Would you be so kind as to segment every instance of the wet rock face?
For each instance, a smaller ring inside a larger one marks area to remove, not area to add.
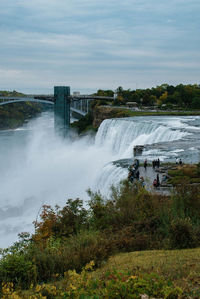
[[[123,111],[119,108],[108,107],[104,106],[96,106],[92,113],[93,117],[93,126],[96,128],[98,128],[103,121],[103,120],[112,118],[116,118],[127,117],[128,115]]]
[[[142,154],[144,147],[144,146],[137,145],[139,146],[135,146],[133,149],[133,152],[134,156],[138,156],[142,155]]]

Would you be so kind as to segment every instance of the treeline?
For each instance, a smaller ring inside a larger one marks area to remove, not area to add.
[[[22,125],[27,119],[35,116],[42,111],[42,105],[37,103],[27,102],[22,102],[18,103],[12,103],[5,105],[0,106],[0,129],[10,129],[18,127]],[[15,91],[0,91],[0,96],[10,97],[12,96],[14,97],[25,96],[25,95],[14,90]]]
[[[200,109],[200,85],[195,84],[193,85],[185,85],[181,84],[174,86],[166,84],[161,85],[156,87],[152,87],[151,89],[138,89],[134,90],[128,89],[126,90],[121,87],[118,87],[115,92],[111,90],[98,90],[96,95],[103,96],[112,96],[116,93],[116,99],[112,104],[123,105],[129,102],[136,102],[140,106],[156,106],[160,107],[163,105],[169,108],[179,107],[180,108],[196,109]]]
[[[87,210],[80,199],[68,200],[63,208],[44,205],[40,216],[40,220],[35,222],[35,232],[31,237],[26,233],[20,234],[21,240],[9,248],[1,252],[2,256],[0,263],[0,283],[13,283],[14,287],[28,288],[33,284],[48,282],[57,277],[62,278],[67,270],[74,269],[79,272],[88,263],[93,260],[97,268],[110,256],[118,252],[125,252],[142,250],[159,249],[189,248],[200,246],[200,185],[181,184],[176,187],[172,195],[168,197],[163,195],[150,193],[137,183],[131,184],[126,180],[117,188],[113,188],[109,199],[105,199],[98,193],[89,192],[90,197]],[[193,170],[199,173],[200,164]]]

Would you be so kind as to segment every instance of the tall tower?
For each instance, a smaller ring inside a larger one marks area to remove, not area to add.
[[[70,87],[68,86],[55,86],[54,89],[54,98],[55,102],[54,107],[54,124],[56,132],[61,136],[65,137],[67,136],[69,132],[70,122]]]

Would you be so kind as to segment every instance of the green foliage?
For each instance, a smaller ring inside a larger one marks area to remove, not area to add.
[[[76,235],[72,236],[61,242],[59,242],[54,239],[50,238],[47,243],[45,247],[32,246],[27,254],[30,259],[34,256],[34,264],[36,268],[37,276],[37,281],[41,282],[46,281],[52,280],[55,275],[63,276],[65,271],[69,269],[74,269],[79,272],[85,264],[89,262],[91,258],[94,260],[96,265],[100,265],[103,260],[107,259],[109,255],[113,252],[113,245],[109,244],[109,240],[105,239],[105,235],[95,231],[83,231]]]
[[[21,97],[19,96],[25,96],[25,94],[18,92],[14,90],[12,91],[0,91],[0,96],[2,96],[7,97],[5,96],[9,97],[13,96],[14,97],[19,97],[17,96]]]
[[[191,107],[195,109],[200,109],[200,96],[198,97],[194,97],[191,104]]]
[[[83,268],[80,274],[73,270],[65,273],[65,277],[61,285],[46,284],[38,285],[30,290],[27,296],[20,291],[14,292],[13,291],[12,285],[4,286],[3,291],[3,298],[7,298],[8,294],[14,298],[19,298],[18,295],[24,296],[21,298],[33,298],[32,295],[34,295],[38,298],[56,298],[114,298],[130,298],[139,299],[143,297],[148,298],[152,297],[157,298],[176,299],[184,292],[179,288],[174,286],[170,280],[165,280],[157,275],[155,274],[147,274],[140,276],[128,272],[118,271],[107,272],[99,279],[93,278],[91,272],[95,263],[92,261]]]
[[[31,283],[35,283],[36,281],[36,268],[34,264],[30,259],[29,261],[23,253],[22,254],[16,253],[18,254],[12,254],[7,255],[1,259],[0,264],[0,284],[10,282],[23,288],[25,288],[29,287]]]
[[[76,121],[71,124],[71,128],[73,128],[77,130],[78,134],[82,133],[89,130],[91,131],[95,131],[94,127],[92,125],[93,121],[93,117],[91,113],[89,113],[84,116],[79,119],[81,120]]]
[[[38,221],[34,222],[35,226],[35,230],[36,234],[32,238],[37,242],[48,240],[51,237],[58,237],[56,238],[64,237],[68,237],[79,232],[83,228],[87,227],[87,212],[83,205],[83,201],[79,199],[74,200],[68,199],[65,206],[61,209],[57,205],[54,210],[51,206],[44,205],[40,216],[41,220],[40,222]]]
[[[23,125],[24,121],[29,118],[35,116],[42,111],[42,107],[40,104],[24,102],[25,103],[11,103],[7,105],[0,106],[0,129],[14,128]]]
[[[156,103],[159,107],[163,104],[167,104],[166,109],[173,109],[174,105],[182,108],[188,107],[186,108],[199,109],[200,107],[200,89],[199,85],[193,84],[195,85],[185,85],[181,84],[174,86],[166,84],[162,84],[162,85],[149,89],[143,89],[129,90],[131,89],[124,90],[121,86],[116,89],[117,97],[115,101],[114,105],[123,105],[127,102],[137,102],[139,106],[154,106]],[[112,91],[107,91],[99,90],[98,93],[100,95],[110,95]]]
[[[100,193],[94,193],[89,190],[90,199],[88,203],[88,211],[83,206],[83,202],[79,199],[74,200],[69,199],[63,208],[57,207],[44,206],[41,212],[40,218],[35,224],[35,233],[30,237],[25,233],[21,235],[21,240],[3,252],[3,257],[0,264],[0,277],[3,282],[12,282],[17,285],[27,287],[32,283],[51,281],[57,275],[63,278],[65,270],[74,269],[80,273],[83,266],[91,260],[95,261],[96,266],[100,266],[110,256],[116,253],[159,248],[188,248],[200,245],[200,194],[198,185],[185,185],[177,186],[171,197],[149,193],[139,184],[130,184],[126,179],[117,187],[112,187],[112,192],[110,198],[105,200]],[[190,173],[190,170],[185,171]]]
[[[192,183],[200,183],[200,177],[199,164],[195,165],[187,165],[179,166],[172,170],[171,171],[170,169],[168,173],[170,177],[169,182],[170,183],[173,185],[177,185],[181,184],[182,185],[186,184],[188,185]]]
[[[170,236],[169,234],[170,240],[170,244],[172,248],[176,248],[180,249],[185,248],[190,248],[194,247],[196,243],[194,231],[194,227],[193,226],[190,218],[175,218],[177,219],[173,219],[170,226]]]

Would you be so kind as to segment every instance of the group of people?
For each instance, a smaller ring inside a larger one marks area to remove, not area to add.
[[[140,178],[139,165],[139,160],[137,159],[135,159],[133,165],[129,167],[129,171],[128,178],[131,183],[133,183],[133,182],[135,179],[140,182],[143,187],[145,186],[144,178],[141,176]]]
[[[136,179],[139,180],[139,174],[140,176],[139,169],[139,160],[137,159],[135,159],[133,165],[129,167],[129,171],[128,178],[130,182],[133,182],[135,178]]]
[[[152,163],[152,167],[155,168],[155,167],[159,168],[160,166],[160,159],[158,158],[157,160],[153,160]]]
[[[176,165],[179,165],[177,164],[182,165],[182,163],[183,163],[181,158],[176,158]]]
[[[137,159],[135,159],[133,165],[132,164],[129,168],[128,180],[132,183],[135,179],[142,183],[143,188],[145,185],[144,178],[141,176],[140,178],[139,165],[139,160]],[[156,177],[153,181],[153,186],[156,188],[160,186],[160,180],[159,175],[158,173]],[[152,161],[152,165],[153,169],[161,167],[160,166],[160,160],[159,158]],[[177,158],[176,160],[176,164],[181,165],[182,165],[183,162],[182,162],[181,158]],[[147,159],[145,159],[144,162],[144,167],[146,171],[147,165]],[[163,177],[162,181],[167,181],[167,175],[164,176],[166,177]]]

